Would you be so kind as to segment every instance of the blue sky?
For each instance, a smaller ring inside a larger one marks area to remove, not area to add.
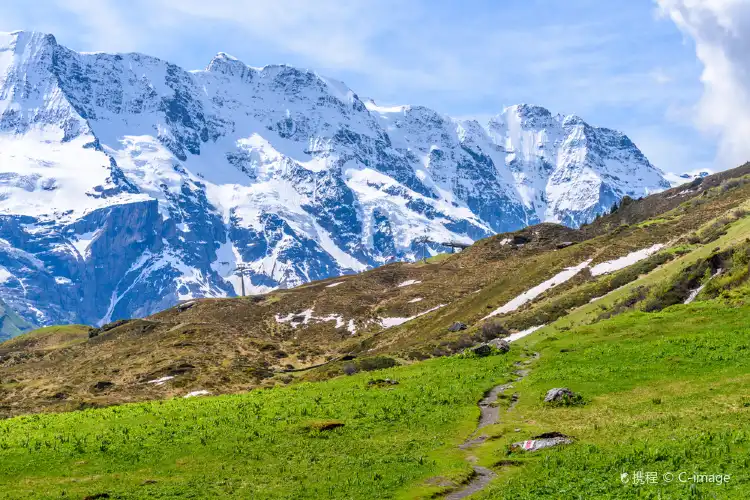
[[[164,58],[189,69],[203,68],[218,51],[228,52],[254,67],[279,62],[310,68],[344,81],[362,97],[370,97],[383,104],[420,103],[452,116],[486,118],[508,105],[524,102],[542,105],[554,112],[578,114],[592,124],[623,130],[641,147],[654,164],[664,170],[678,172],[706,167],[714,169],[720,137],[698,129],[698,106],[705,90],[700,78],[706,61],[699,61],[691,31],[660,11],[653,0],[326,0],[95,0],[36,0],[32,10],[26,0],[3,0],[0,4],[0,30],[30,29],[54,33],[60,43],[79,51],[138,51]],[[691,4],[699,0],[658,0],[663,4]],[[724,2],[746,3],[746,0],[720,0]]]

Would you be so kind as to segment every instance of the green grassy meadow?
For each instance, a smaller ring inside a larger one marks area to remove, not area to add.
[[[481,463],[492,466],[503,460],[521,462],[516,466],[500,468],[500,477],[477,498],[651,498],[655,499],[710,498],[749,498],[750,486],[750,306],[731,308],[714,301],[675,306],[658,313],[632,312],[597,324],[551,334],[541,339],[527,338],[526,345],[542,354],[529,376],[515,387],[521,396],[517,407],[503,416],[504,421],[490,430],[495,439],[480,451]],[[507,452],[508,443],[537,433],[557,431],[577,438],[574,445],[528,455]],[[540,401],[548,388],[566,386],[584,396],[585,405],[549,408]],[[725,485],[683,482],[678,479],[680,472],[694,473],[731,475]],[[658,473],[658,483],[632,484],[637,471]],[[671,482],[663,480],[665,472],[674,474]],[[622,473],[629,473],[627,485],[621,482]]]
[[[750,306],[729,307],[718,300],[671,307],[658,313],[631,312],[596,324],[560,330],[549,328],[542,335],[526,337],[506,355],[471,360],[456,356],[325,381],[252,391],[241,395],[160,401],[65,413],[18,417],[0,422],[0,498],[83,498],[105,493],[113,498],[428,498],[470,478],[472,461],[494,469],[499,476],[475,498],[748,498],[750,478]],[[501,399],[501,422],[486,429],[490,439],[478,447],[463,452],[456,447],[473,431],[478,415],[477,402],[488,388],[513,378],[514,363],[534,352],[540,353],[527,378],[514,385],[520,402],[508,412],[508,397]],[[575,437],[574,445],[528,454],[509,451],[508,444],[551,430]],[[585,405],[551,408],[541,402],[547,389],[563,385],[583,395]],[[723,485],[662,480],[664,473],[678,473],[729,474],[729,481]],[[621,473],[636,478],[639,473],[658,473],[658,484],[622,484]],[[371,379],[396,379],[400,384],[370,385]]]
[[[527,337],[507,355],[470,360],[457,356],[320,382],[253,391],[242,395],[160,401],[65,413],[18,417],[0,422],[0,498],[83,498],[105,493],[112,498],[429,498],[469,479],[471,461],[494,469],[499,476],[475,498],[662,498],[748,498],[750,478],[750,307],[727,307],[718,300],[671,307],[658,313],[633,312],[587,326]],[[485,430],[491,438],[478,447],[463,452],[456,447],[473,431],[478,415],[477,402],[488,388],[513,378],[514,363],[534,352],[540,353],[527,377],[513,386],[520,402],[508,412],[508,397],[501,399],[501,422]],[[551,430],[575,437],[575,444],[531,454],[509,451],[508,444]],[[584,405],[551,408],[541,402],[548,388],[566,386],[583,395]],[[675,478],[680,472],[730,475],[725,485],[683,482]],[[658,484],[622,484],[621,473],[636,478],[639,473],[657,472]],[[371,379],[397,379],[398,385],[369,385]],[[663,482],[664,473],[676,474],[672,482]]]
[[[241,395],[161,401],[57,414],[41,414],[0,421],[0,498],[80,498],[106,493],[111,498],[388,498],[416,489],[425,493],[442,489],[423,482],[432,476],[463,479],[471,470],[455,446],[473,429],[479,412],[476,404],[485,390],[510,378],[511,357],[494,356],[482,359],[445,358],[366,374],[275,389],[257,390]],[[371,379],[391,377],[400,384],[381,387],[367,385]],[[330,424],[343,423],[342,427],[319,431]]]

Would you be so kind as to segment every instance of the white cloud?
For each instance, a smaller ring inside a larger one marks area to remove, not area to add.
[[[405,102],[404,95],[424,95],[426,100],[483,100],[513,104],[521,100],[546,105],[557,110],[586,114],[598,107],[660,101],[662,96],[647,68],[639,67],[637,53],[611,54],[623,46],[623,34],[615,31],[623,15],[580,19],[575,16],[576,1],[570,7],[570,18],[548,18],[541,22],[536,15],[530,15],[534,7],[476,8],[478,15],[468,15],[450,4],[438,5],[428,2],[403,2],[399,0],[209,0],[37,0],[39,8],[29,9],[23,0],[0,1],[0,19],[15,14],[31,29],[41,29],[56,34],[60,42],[78,50],[139,51],[167,58],[194,70],[206,64],[212,53],[225,50],[253,65],[283,62],[306,66],[343,79],[351,74],[367,84],[355,90],[377,99]],[[175,60],[173,55],[188,44],[206,60]],[[588,9],[586,0],[579,0],[578,8]],[[274,52],[273,60],[262,56]],[[483,112],[496,112],[501,109],[487,109]]]
[[[750,0],[657,0],[663,12],[671,18],[683,32],[695,41],[697,56],[704,66],[701,79],[705,89],[699,107],[699,126],[720,133],[720,148],[718,160],[724,168],[750,160],[750,56]]]
[[[124,52],[137,50],[139,43],[139,29],[135,26],[131,26],[123,21],[123,12],[124,4],[115,0],[55,0],[58,7],[69,13],[79,21],[83,29],[79,29],[77,34],[79,39],[87,45],[99,47],[95,50],[118,52]]]
[[[697,131],[689,127],[665,127],[660,123],[646,124],[633,124],[625,128],[628,135],[654,165],[663,171],[680,173],[692,170],[713,170],[715,149],[703,143]]]
[[[656,83],[661,85],[669,83],[673,81],[673,79],[671,75],[667,73],[663,68],[657,68],[652,71],[650,75]]]
[[[314,64],[329,67],[356,68],[368,64],[372,56],[368,49],[372,39],[383,29],[380,19],[389,12],[394,23],[398,23],[400,14],[405,10],[392,0],[355,0],[344,2],[333,0],[254,0],[251,4],[244,0],[180,0],[155,0],[151,3],[172,14],[191,17],[205,21],[211,20],[241,26],[244,35],[251,39],[260,39],[286,51],[303,55]]]

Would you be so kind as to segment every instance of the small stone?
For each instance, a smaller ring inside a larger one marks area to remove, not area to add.
[[[448,329],[449,331],[454,332],[462,331],[467,329],[468,327],[465,323],[459,322],[454,322]]]
[[[390,379],[391,378],[388,378],[384,379],[376,379],[368,381],[368,385],[371,386],[381,387],[393,385],[398,385],[399,383],[398,381]]]
[[[96,392],[99,392],[107,390],[113,387],[115,384],[109,381],[98,381],[92,386],[92,390]]]

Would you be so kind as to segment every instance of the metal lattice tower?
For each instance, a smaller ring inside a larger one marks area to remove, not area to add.
[[[250,267],[245,264],[238,264],[235,269],[234,274],[240,277],[241,283],[241,293],[242,297],[246,297],[245,288],[245,283],[244,278],[246,275],[250,275],[251,271]]]

